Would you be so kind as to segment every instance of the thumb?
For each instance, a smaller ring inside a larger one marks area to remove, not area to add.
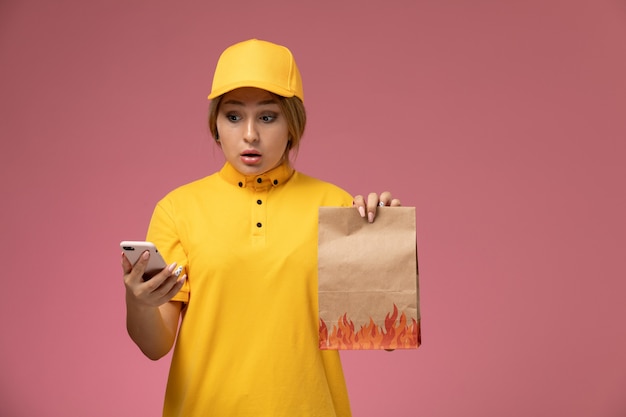
[[[145,271],[150,255],[149,251],[144,251],[134,265],[132,265],[126,256],[123,257],[122,264],[124,268],[124,275],[131,274],[131,279],[135,279],[143,281],[142,277]]]

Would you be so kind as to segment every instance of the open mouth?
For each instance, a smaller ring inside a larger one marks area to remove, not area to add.
[[[248,150],[241,153],[241,159],[243,163],[250,165],[254,165],[259,163],[261,158],[261,154],[259,152],[251,150]]]

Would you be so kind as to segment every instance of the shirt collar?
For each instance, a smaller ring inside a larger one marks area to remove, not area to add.
[[[223,179],[232,184],[241,188],[251,188],[255,190],[266,190],[272,187],[280,186],[287,181],[293,174],[294,170],[287,160],[280,165],[260,175],[244,175],[237,171],[230,163],[226,162],[225,164],[219,172],[219,174]]]

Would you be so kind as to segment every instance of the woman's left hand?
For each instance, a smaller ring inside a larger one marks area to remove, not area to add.
[[[400,200],[393,198],[390,192],[385,191],[379,195],[376,193],[369,193],[366,200],[365,196],[359,195],[355,196],[353,203],[363,218],[367,216],[368,222],[372,223],[376,216],[377,207],[382,206],[398,207],[401,206]]]

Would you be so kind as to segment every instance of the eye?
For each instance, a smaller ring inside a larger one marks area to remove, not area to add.
[[[277,118],[277,115],[272,113],[270,114],[265,114],[261,116],[260,117],[261,120],[266,123],[269,123],[273,121]]]
[[[225,115],[226,119],[232,122],[235,122],[241,120],[241,117],[238,115],[234,113],[229,113]]]

